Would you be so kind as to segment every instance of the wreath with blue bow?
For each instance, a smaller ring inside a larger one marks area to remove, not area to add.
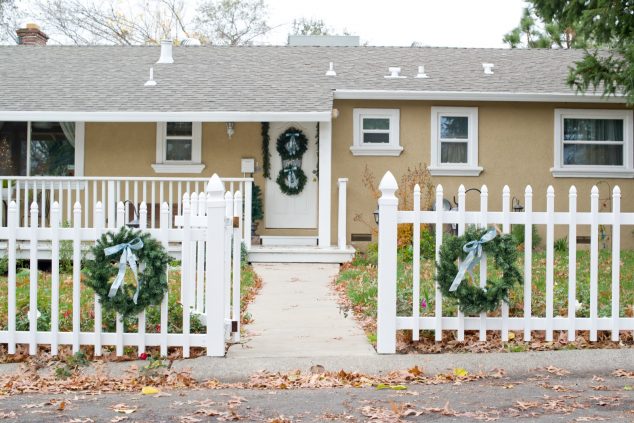
[[[437,264],[437,273],[436,280],[443,295],[457,300],[460,310],[465,314],[475,314],[496,310],[502,301],[508,302],[509,292],[517,284],[523,284],[523,279],[521,273],[516,264],[518,256],[517,244],[510,234],[498,235],[495,228],[479,229],[472,227],[466,230],[463,236],[450,236],[443,241],[440,251],[440,258]],[[495,269],[490,269],[488,274],[501,273],[501,277],[497,279],[487,279],[485,289],[467,281],[469,274],[474,281],[473,270],[483,257],[482,252],[492,257]]]
[[[301,167],[302,163],[302,157],[308,148],[308,139],[302,131],[296,128],[292,127],[286,130],[277,138],[276,149],[282,160],[282,167],[276,180],[282,192],[287,195],[297,195],[302,192],[307,181],[307,177]]]
[[[171,259],[162,244],[153,238],[148,233],[123,227],[117,232],[108,232],[102,235],[91,250],[93,259],[86,262],[84,269],[84,284],[95,291],[104,309],[117,311],[124,317],[135,315],[142,311],[148,306],[159,305],[168,289],[167,270],[168,263]]]

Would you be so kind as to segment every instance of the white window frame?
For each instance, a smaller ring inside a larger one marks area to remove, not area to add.
[[[354,156],[399,156],[404,149],[400,144],[400,109],[381,109],[355,108],[353,111],[353,145],[349,148]],[[363,118],[378,118],[389,119],[389,143],[385,144],[363,143]]]
[[[428,168],[432,176],[479,176],[483,169],[478,164],[478,107],[431,107],[431,164]],[[444,116],[461,117],[468,117],[468,139],[461,142],[467,142],[467,163],[462,164],[456,163],[441,163],[440,119]]]
[[[633,154],[633,137],[634,133],[633,124],[633,112],[629,110],[591,109],[555,109],[554,114],[554,165],[551,172],[554,177],[607,178],[615,178],[634,177]],[[606,119],[623,119],[623,166],[590,165],[564,165],[563,149],[564,143],[563,137],[564,123],[565,118]]]
[[[74,122],[75,126],[75,143],[74,172],[74,176],[84,176],[84,161],[85,139],[85,122]],[[31,168],[31,141],[32,121],[27,121],[27,141],[26,164],[26,176],[30,176]],[[47,176],[36,176],[39,178]],[[49,121],[52,122],[61,122],[59,121]]]
[[[152,167],[156,173],[201,173],[205,166],[201,161],[202,127],[202,122],[192,122],[192,160],[188,161],[171,161],[166,159],[167,143],[167,122],[157,122],[156,127],[156,163],[152,164]],[[171,139],[177,138],[175,137],[168,137]]]

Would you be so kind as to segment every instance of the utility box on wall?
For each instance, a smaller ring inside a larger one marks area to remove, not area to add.
[[[251,158],[244,158],[242,159],[241,160],[241,173],[254,173],[255,171],[255,159]]]

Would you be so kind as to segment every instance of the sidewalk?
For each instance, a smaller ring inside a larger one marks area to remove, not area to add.
[[[255,358],[310,357],[371,357],[376,354],[362,330],[349,314],[346,318],[338,307],[335,295],[329,285],[339,269],[337,264],[302,264],[283,263],[281,264],[254,264],[255,271],[263,279],[263,287],[253,303],[249,305],[248,310],[255,322],[246,326],[246,335],[241,343],[230,347],[226,356],[230,359],[242,359],[245,363]]]

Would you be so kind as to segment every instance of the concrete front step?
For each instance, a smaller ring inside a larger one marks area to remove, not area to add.
[[[252,246],[248,253],[248,261],[254,263],[345,263],[352,260],[356,251],[353,247],[348,246],[344,249],[340,249],[336,247],[294,246]]]

